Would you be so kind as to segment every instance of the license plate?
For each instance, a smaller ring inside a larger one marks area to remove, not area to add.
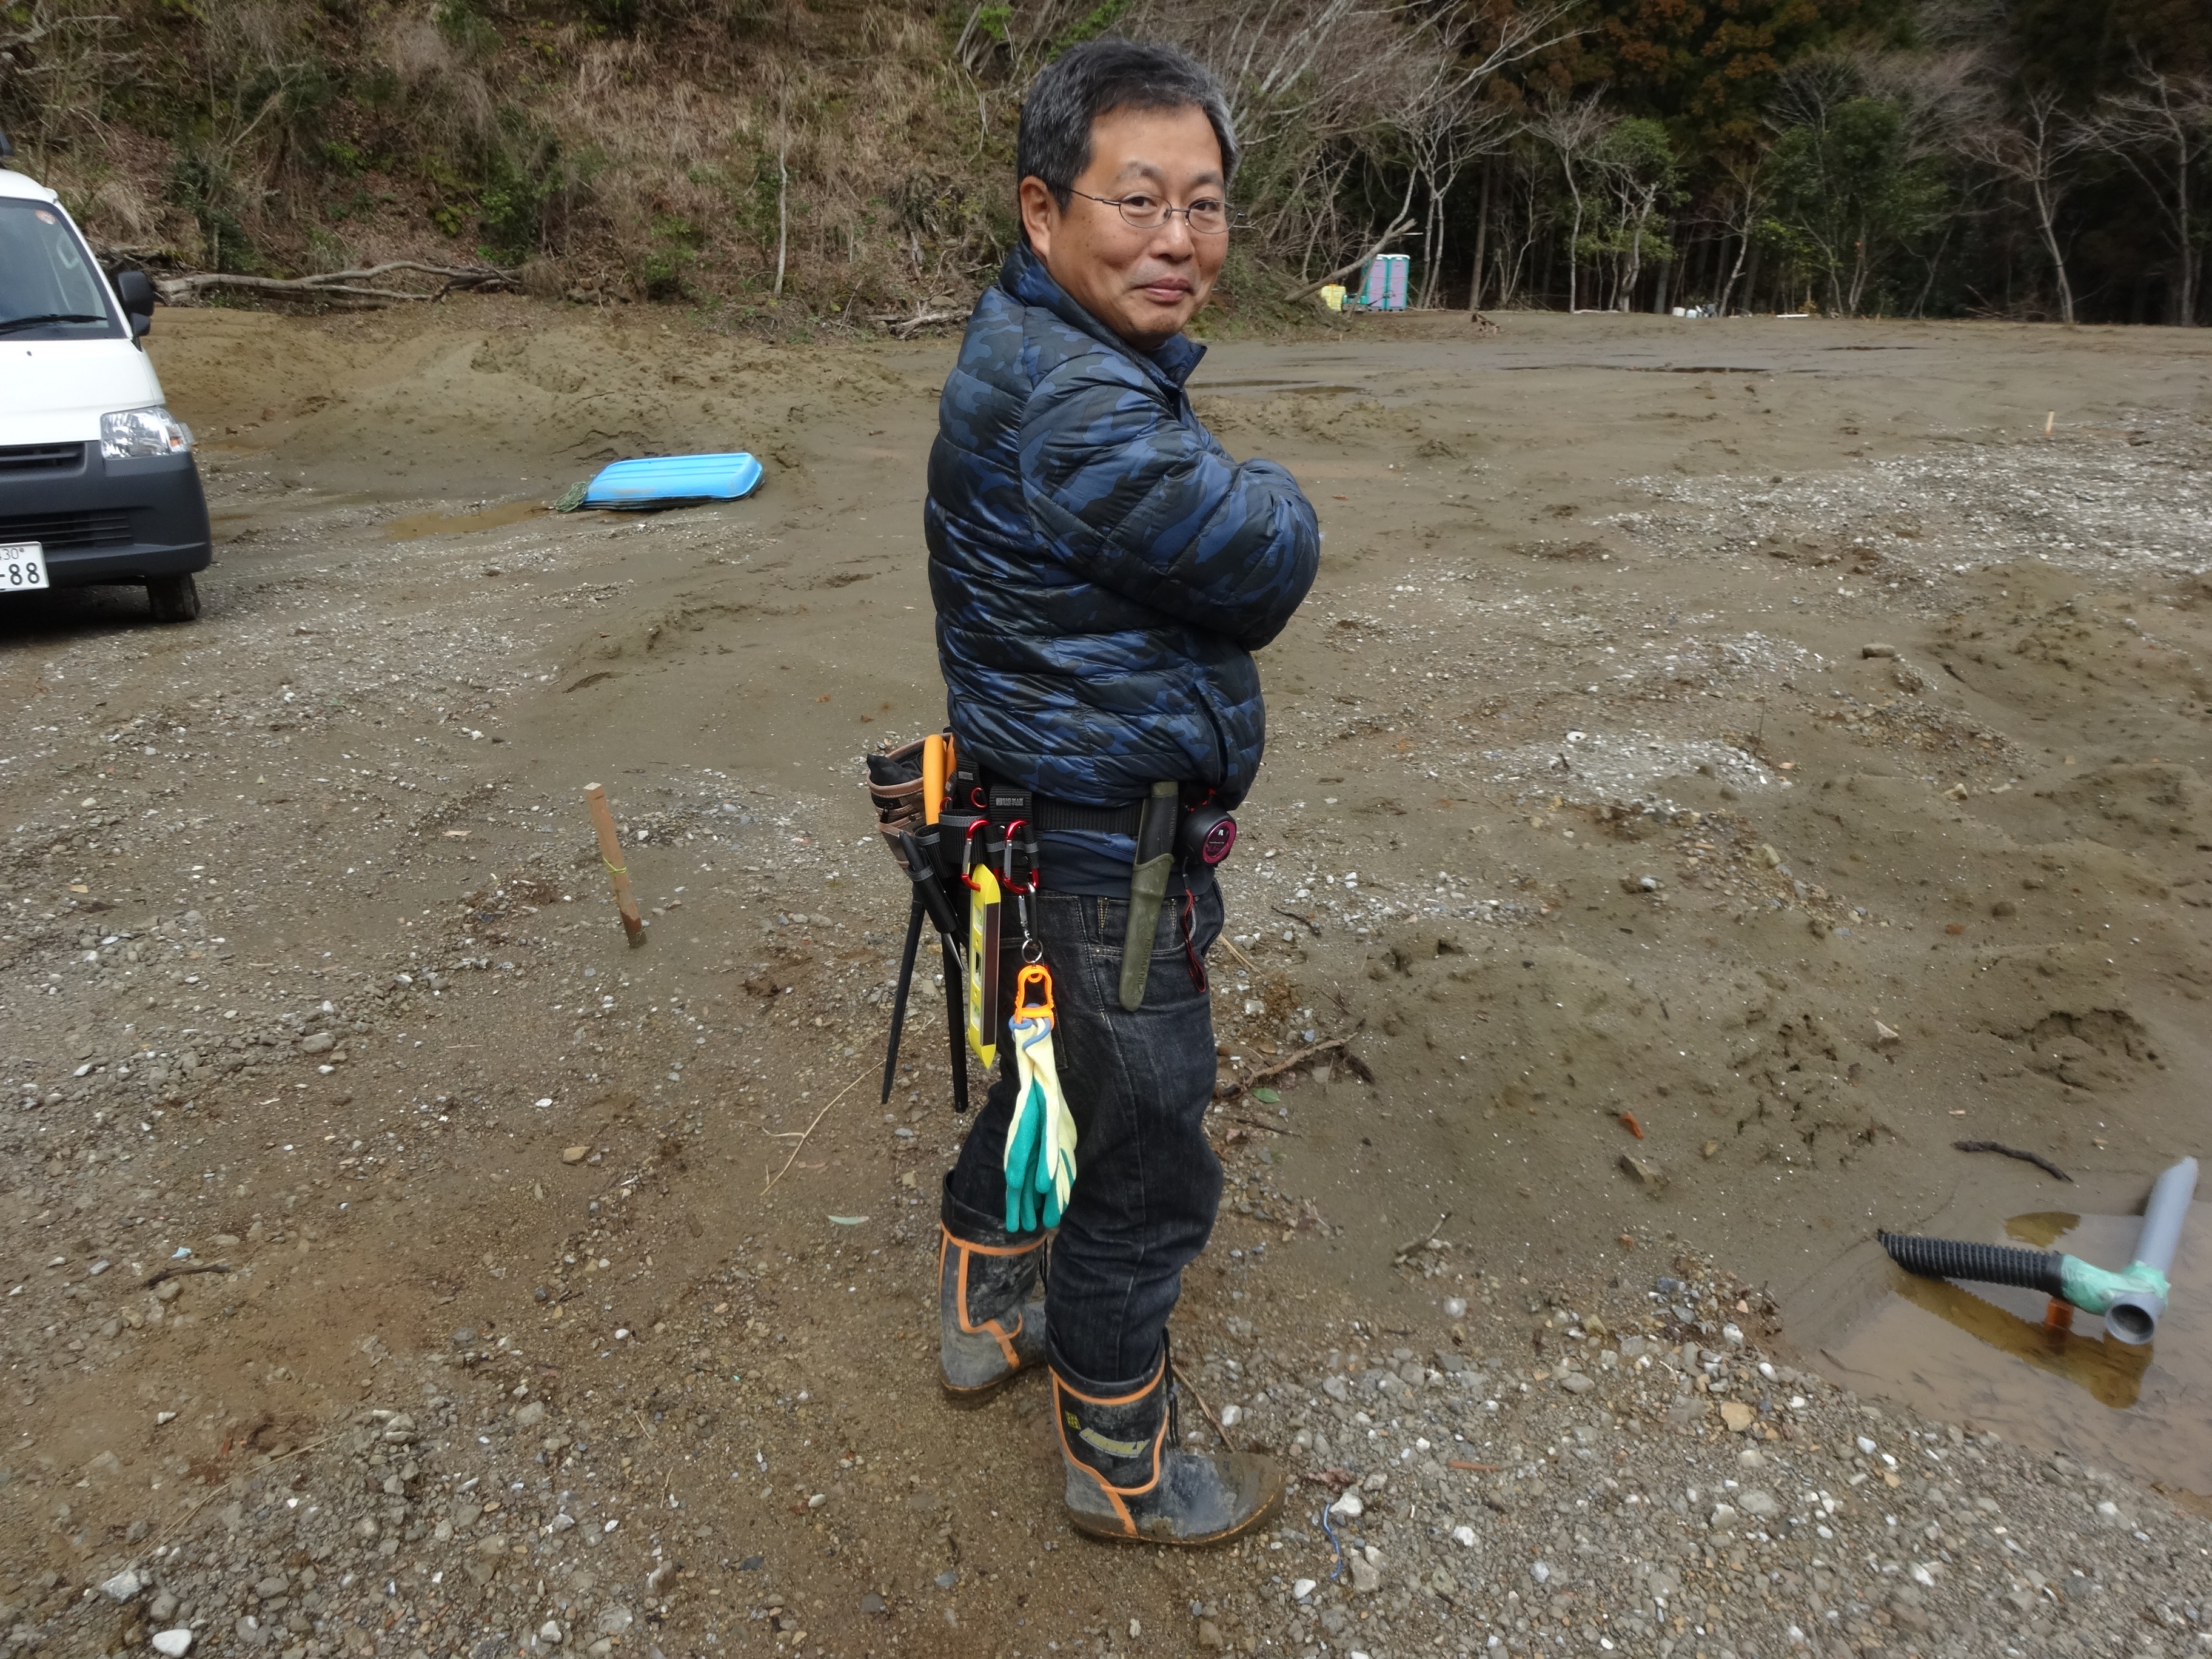
[[[0,544],[0,593],[48,588],[49,583],[41,543]]]

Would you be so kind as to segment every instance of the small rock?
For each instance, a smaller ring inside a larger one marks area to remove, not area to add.
[[[627,1608],[617,1605],[606,1607],[599,1615],[594,1626],[601,1635],[611,1637],[622,1635],[634,1621],[634,1617]]]
[[[543,1401],[532,1400],[518,1407],[514,1413],[517,1427],[526,1428],[533,1426],[543,1420],[546,1413],[546,1408]]]
[[[1747,1468],[1756,1468],[1763,1466],[1765,1460],[1760,1452],[1754,1447],[1747,1447],[1738,1454],[1737,1461],[1740,1467]]]
[[[1634,1177],[1647,1194],[1656,1197],[1665,1191],[1668,1183],[1666,1176],[1656,1163],[1623,1152],[1620,1160],[1621,1168]]]
[[[1303,1602],[1316,1587],[1316,1581],[1309,1577],[1302,1577],[1296,1580],[1292,1586],[1293,1598]]]
[[[1347,1519],[1357,1519],[1364,1514],[1364,1505],[1356,1491],[1347,1491],[1329,1507],[1329,1513]]]
[[[1744,1340],[1744,1334],[1741,1328],[1733,1322],[1723,1324],[1722,1330],[1723,1339],[1731,1346],[1741,1346]]]
[[[957,1571],[948,1569],[937,1575],[933,1582],[941,1589],[951,1589],[956,1586],[958,1581]]]
[[[298,1046],[304,1055],[326,1053],[335,1047],[337,1039],[332,1033],[325,1031],[314,1034],[304,1038]]]
[[[1472,1528],[1466,1525],[1460,1525],[1452,1529],[1451,1536],[1455,1542],[1464,1547],[1473,1547],[1476,1542],[1476,1536]]]
[[[1900,1034],[1878,1019],[1875,1023],[1878,1046],[1895,1043],[1900,1040]]]
[[[1468,1305],[1464,1298],[1456,1297],[1446,1297],[1442,1307],[1447,1318],[1455,1320],[1464,1318]]]
[[[188,1628],[179,1627],[162,1631],[151,1637],[151,1645],[167,1659],[180,1659],[187,1653],[193,1641],[193,1632]]]
[[[549,1644],[558,1645],[563,1638],[563,1633],[558,1622],[549,1619],[540,1626],[537,1633],[539,1639]]]
[[[100,1587],[102,1593],[118,1604],[127,1603],[137,1596],[144,1587],[144,1583],[135,1570],[126,1569],[103,1582]]]
[[[1540,1559],[1533,1563],[1529,1570],[1531,1577],[1540,1584],[1547,1583],[1552,1574],[1552,1569],[1548,1563]]]
[[[1737,1517],[1737,1510],[1729,1504],[1721,1504],[1716,1505],[1711,1514],[1710,1523],[1714,1530],[1725,1530],[1731,1527]]]
[[[1348,1559],[1353,1590],[1358,1594],[1370,1594],[1380,1589],[1381,1575],[1377,1567],[1359,1555],[1353,1555]]]
[[[1559,1379],[1561,1388],[1571,1394],[1579,1395],[1589,1393],[1595,1386],[1593,1380],[1587,1375],[1580,1372],[1570,1372]]]
[[[1201,1620],[1198,1625],[1197,1639],[1200,1648],[1218,1650],[1226,1650],[1228,1644],[1226,1639],[1218,1626],[1211,1620]]]
[[[883,1596],[872,1591],[865,1594],[860,1598],[859,1609],[864,1615],[878,1616],[886,1614],[888,1611],[887,1603]]]
[[[1242,1407],[1235,1404],[1226,1404],[1220,1410],[1220,1421],[1223,1428],[1232,1428],[1242,1421],[1244,1414]]]
[[[1862,646],[1862,659],[1894,659],[1899,655],[1895,646],[1881,642],[1869,642]]]
[[[1780,1506],[1776,1498],[1765,1491],[1756,1489],[1747,1489],[1739,1492],[1736,1501],[1739,1508],[1745,1513],[1757,1518],[1768,1518],[1778,1513]]]
[[[589,1153],[591,1148],[587,1146],[572,1146],[563,1150],[562,1158],[563,1164],[571,1165],[580,1164]]]
[[[1750,1405],[1741,1401],[1730,1401],[1721,1403],[1720,1410],[1723,1423],[1730,1432],[1744,1432],[1749,1429],[1756,1419],[1756,1410]]]
[[[1771,844],[1761,843],[1757,849],[1757,855],[1760,864],[1768,869],[1778,868],[1782,862],[1781,855]]]

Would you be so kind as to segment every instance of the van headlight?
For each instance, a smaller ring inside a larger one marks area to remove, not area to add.
[[[163,405],[154,406],[105,414],[101,422],[101,453],[106,459],[137,459],[181,454],[190,451],[193,441],[189,428]]]

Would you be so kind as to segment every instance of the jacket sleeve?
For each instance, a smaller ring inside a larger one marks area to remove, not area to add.
[[[1168,616],[1231,639],[1247,651],[1259,649],[1279,634],[1309,590],[1316,573],[1319,540],[1315,512],[1285,469],[1265,459],[1234,464],[1203,431],[1180,422],[1138,366],[1105,351],[1073,357],[1041,380],[1029,398],[1020,435],[1022,484],[1033,523],[1078,574]]]

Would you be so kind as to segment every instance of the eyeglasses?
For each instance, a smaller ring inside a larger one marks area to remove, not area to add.
[[[1101,198],[1070,187],[1073,194],[1116,209],[1123,221],[1133,228],[1146,231],[1159,228],[1176,215],[1181,214],[1193,234],[1208,235],[1224,234],[1237,222],[1232,220],[1230,206],[1219,198],[1204,198],[1183,208],[1172,207],[1157,197],[1140,192],[1117,198]]]

